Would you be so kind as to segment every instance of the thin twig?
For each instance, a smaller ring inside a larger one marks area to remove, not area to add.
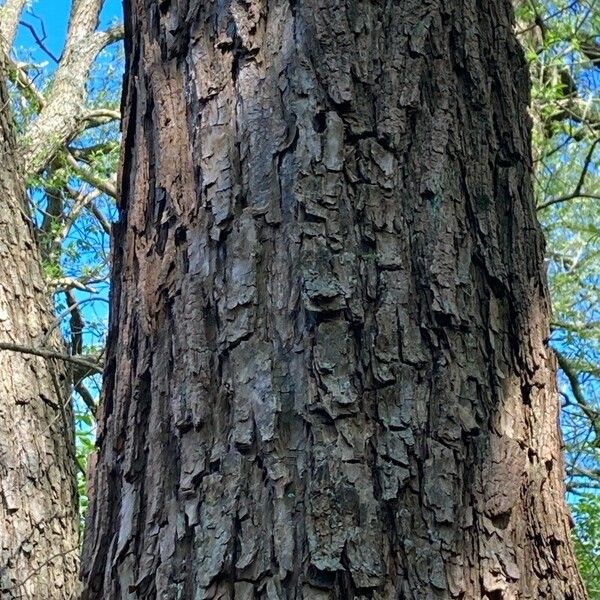
[[[579,382],[577,374],[568,360],[561,352],[554,350],[559,366],[568,380],[574,397],[579,407],[589,420],[594,431],[596,444],[600,444],[600,413],[591,407],[585,398]]]
[[[567,201],[576,198],[600,199],[600,195],[590,194],[586,194],[581,192],[583,186],[592,160],[593,154],[597,145],[600,141],[598,137],[591,145],[585,159],[583,167],[577,184],[574,191],[570,194],[553,199],[546,202],[537,207],[537,210],[541,210],[553,205]]]
[[[44,36],[42,39],[32,25],[26,22],[21,20],[19,23],[30,31],[40,49],[56,63],[59,64],[59,58],[51,52],[49,48],[44,44],[44,40],[46,36],[44,31]]]

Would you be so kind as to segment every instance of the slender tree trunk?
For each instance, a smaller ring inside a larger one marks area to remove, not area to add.
[[[128,32],[121,218],[116,230],[109,349],[95,486],[84,553],[85,598],[245,599],[581,599],[585,597],[573,558],[563,484],[554,369],[547,346],[549,312],[541,237],[532,206],[527,69],[511,30],[511,2],[307,0],[129,1],[126,18]]]
[[[78,519],[75,474],[73,424],[64,365],[54,360],[12,351],[0,350],[0,598],[8,600],[19,599],[46,600],[74,598],[78,586]],[[61,343],[56,333],[47,335],[52,318],[49,294],[44,283],[25,196],[23,177],[19,168],[4,78],[5,71],[0,49],[0,342],[17,344],[25,347],[48,346]]]

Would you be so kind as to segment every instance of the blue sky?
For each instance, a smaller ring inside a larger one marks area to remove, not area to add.
[[[33,26],[40,35],[42,30],[39,19],[43,20],[46,35],[45,45],[58,57],[61,53],[65,38],[71,4],[71,0],[34,0],[30,9],[23,13],[22,20]],[[122,0],[105,0],[101,16],[101,28],[106,28],[115,20],[122,20]],[[43,61],[48,59],[41,50],[35,49],[36,43],[29,30],[22,26],[17,34],[16,45],[35,50],[33,55],[36,60]]]

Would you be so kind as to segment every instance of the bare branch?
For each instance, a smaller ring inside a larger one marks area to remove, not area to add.
[[[580,41],[580,47],[581,51],[586,58],[592,62],[595,67],[600,68],[600,44],[592,37]]]
[[[53,331],[59,326],[63,319],[71,314],[72,307],[69,307],[56,317],[50,327],[49,327],[40,343],[43,347],[47,343],[51,336]],[[94,298],[89,298],[82,300],[76,303],[75,307],[79,308],[81,306],[88,303],[93,302],[101,301],[102,302],[108,303],[108,299],[100,297],[96,297]]]
[[[94,417],[96,417],[97,406],[95,402],[93,397],[85,385],[81,381],[77,381],[74,387],[78,394],[79,394],[83,401]]]
[[[600,195],[579,193],[579,194],[573,193],[553,199],[537,207],[537,210],[541,210],[553,205],[566,202],[571,200],[578,199],[578,198],[583,199],[600,200]]]
[[[559,366],[569,382],[573,396],[581,410],[589,420],[590,424],[593,429],[596,441],[600,444],[600,412],[592,408],[586,400],[578,380],[577,374],[566,357],[556,349],[554,350]]]
[[[111,235],[111,225],[109,221],[105,217],[99,209],[95,202],[92,202],[87,208],[94,216],[105,233],[109,236]]]
[[[587,479],[595,480],[600,482],[600,470],[596,469],[587,469],[573,465],[570,469],[574,472],[572,476],[577,476],[584,477]],[[582,486],[587,488],[587,485]]]
[[[552,329],[563,329],[568,331],[577,332],[588,332],[593,329],[600,328],[600,321],[578,322],[569,323],[565,322],[558,322],[554,321],[550,324]]]
[[[65,290],[66,303],[70,311],[71,353],[74,355],[78,355],[82,353],[83,349],[83,341],[82,337],[84,326],[84,322],[75,297],[71,290]]]
[[[600,111],[593,98],[586,100],[580,97],[567,97],[562,100],[552,101],[557,109],[555,113],[548,118],[549,121],[558,121],[568,119],[584,124],[592,130],[597,131],[600,126]]]
[[[55,56],[49,48],[48,49],[44,42],[45,36],[45,32],[43,38],[39,36],[39,35],[35,29],[32,25],[24,21],[20,21],[20,24],[28,29],[31,33],[40,49],[57,64],[59,62],[59,58]]]
[[[96,126],[119,120],[121,119],[121,115],[120,111],[103,108],[100,108],[89,111],[82,116],[82,121],[92,125],[92,126]]]
[[[68,164],[75,170],[75,171],[80,178],[101,191],[117,200],[118,196],[116,185],[110,181],[101,178],[94,174],[91,170],[81,166],[72,154],[67,149],[65,153]]]
[[[5,342],[0,342],[0,350],[3,350],[38,356],[48,359],[56,359],[77,365],[86,369],[91,373],[102,374],[102,364],[90,361],[82,358],[76,357],[45,348],[37,348],[24,345]]]
[[[84,193],[67,186],[66,190],[73,199],[74,201],[73,205],[62,226],[56,237],[55,242],[61,244],[68,235],[72,226],[84,208],[89,208],[99,196],[103,193],[98,189],[94,189],[88,193]]]
[[[600,199],[600,195],[582,193],[582,188],[585,183],[585,180],[590,167],[595,149],[600,140],[598,137],[591,145],[587,155],[586,156],[582,170],[574,191],[570,194],[549,200],[537,207],[537,210],[541,210],[560,203],[577,198]]]
[[[60,233],[60,238],[61,242],[66,238],[72,226],[83,209],[88,210],[95,218],[98,222],[104,233],[110,236],[111,232],[111,225],[109,221],[98,207],[95,201],[103,192],[99,188],[94,189],[86,194],[71,187],[67,185],[66,190],[73,199],[74,203],[70,212],[66,218]]]
[[[72,289],[76,289],[92,293],[96,293],[96,291],[88,285],[78,279],[71,277],[64,277],[60,278],[52,279],[48,281],[48,285],[55,291],[64,291]]]

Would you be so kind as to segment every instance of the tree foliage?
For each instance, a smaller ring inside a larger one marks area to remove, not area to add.
[[[590,600],[600,598],[600,497],[596,494],[586,493],[579,498],[572,508],[576,525],[575,548],[578,558],[580,570],[587,587]]]

